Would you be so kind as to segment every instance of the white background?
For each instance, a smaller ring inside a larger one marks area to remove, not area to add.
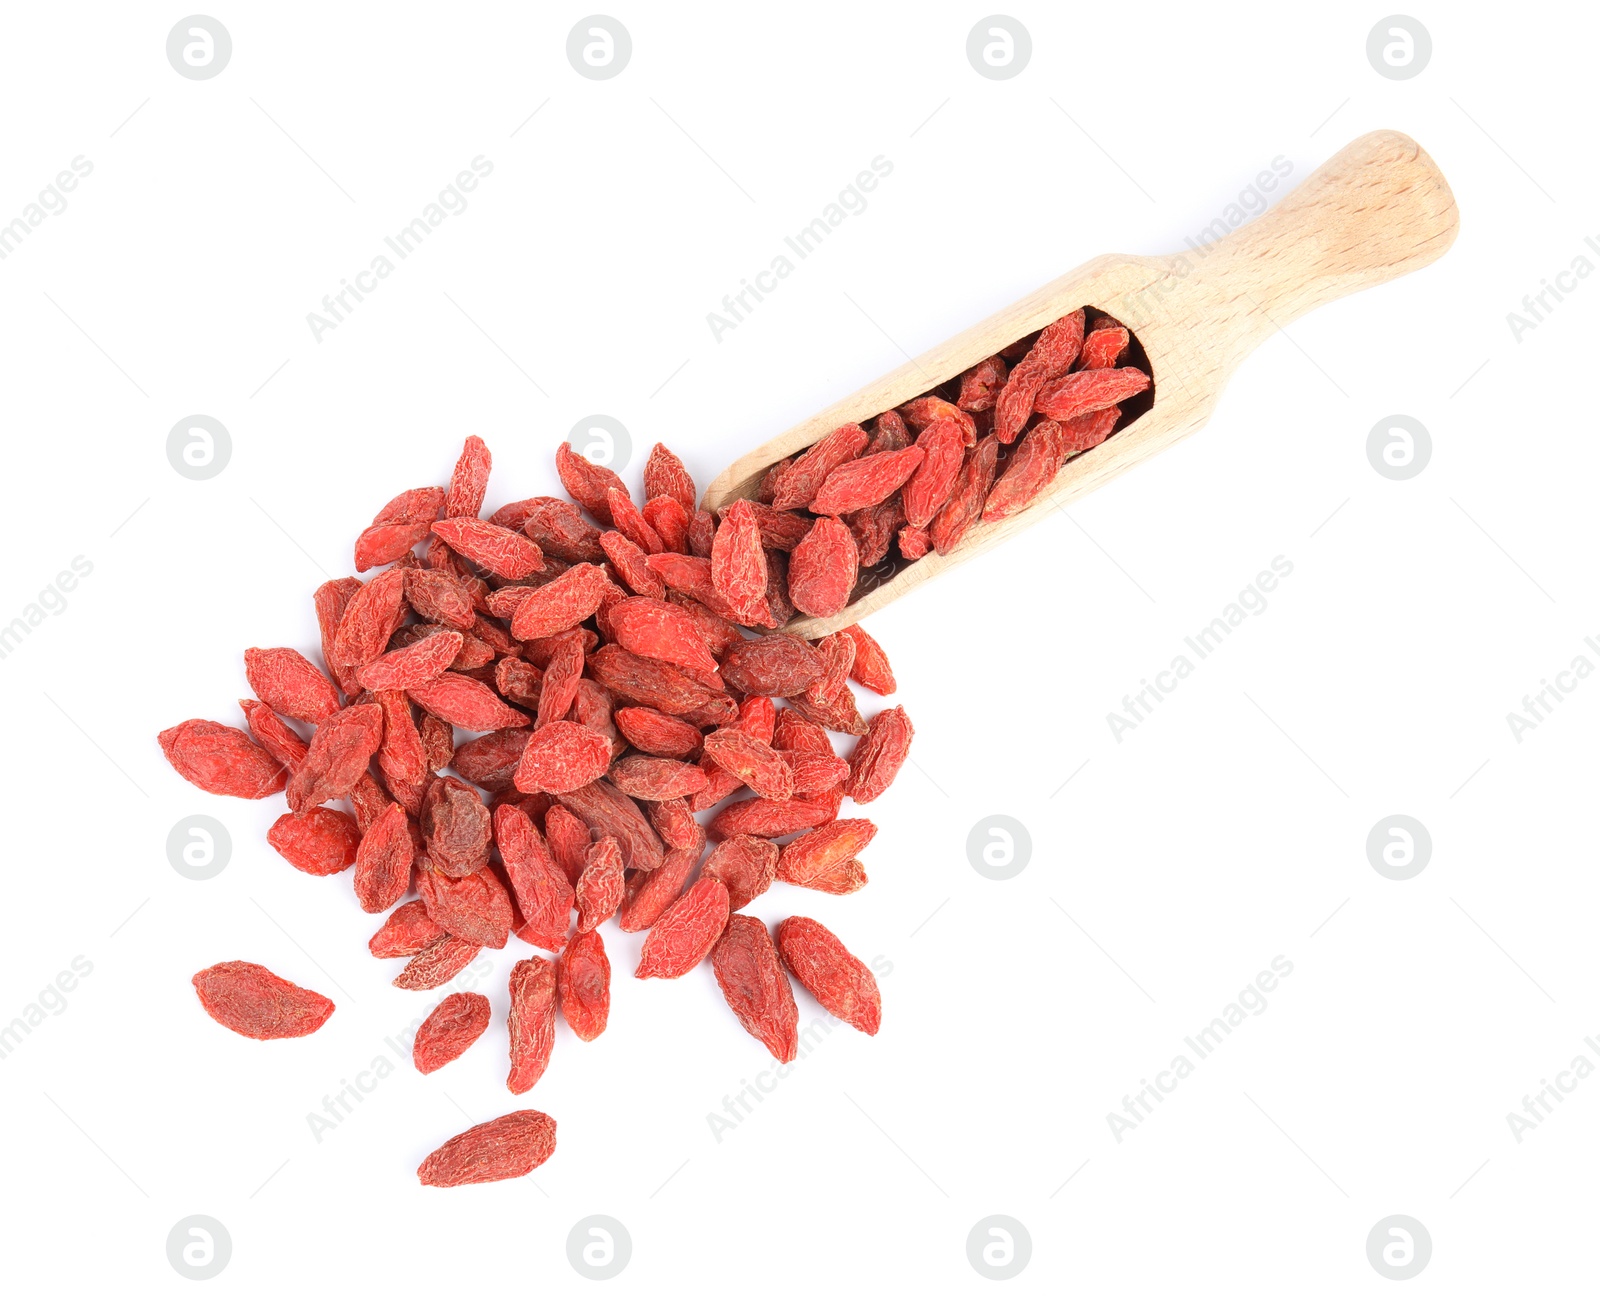
[[[633,60],[614,81],[580,79],[564,54],[576,7],[224,5],[233,61],[212,81],[182,79],[163,53],[176,8],[138,4],[12,8],[0,57],[0,219],[10,220],[80,154],[94,171],[0,266],[9,529],[0,621],[11,620],[79,554],[94,570],[0,666],[7,839],[0,1023],[21,1012],[78,955],[94,969],[3,1063],[7,1287],[189,1291],[164,1252],[174,1222],[201,1213],[226,1225],[234,1255],[213,1289],[591,1290],[565,1257],[571,1226],[592,1213],[623,1221],[634,1251],[615,1289],[989,1289],[965,1257],[972,1225],[1002,1213],[1033,1239],[1017,1290],[1379,1291],[1366,1234],[1385,1215],[1420,1219],[1434,1244],[1419,1290],[1528,1291],[1588,1277],[1600,1079],[1587,1080],[1519,1145],[1505,1120],[1597,1032],[1592,728],[1600,682],[1586,682],[1519,744],[1504,718],[1600,634],[1593,580],[1594,280],[1517,343],[1505,316],[1600,235],[1585,61],[1600,32],[1577,8],[1429,6],[1433,61],[1415,80],[1384,80],[1365,58],[1372,6],[1014,5],[1033,38],[1032,64],[1009,82],[978,77],[964,51],[982,6],[621,6]],[[638,939],[606,932],[617,976],[610,1029],[586,1046],[565,1031],[531,1102],[560,1122],[558,1153],[528,1180],[445,1193],[418,1189],[413,1168],[442,1139],[514,1105],[503,1088],[505,976],[520,947],[486,956],[495,1025],[463,1059],[429,1078],[402,1066],[318,1144],[306,1120],[433,1000],[392,990],[347,881],[296,874],[262,840],[280,805],[207,798],[164,765],[153,735],[189,715],[237,723],[245,646],[316,647],[311,588],[348,570],[356,531],[398,489],[442,481],[469,431],[495,452],[488,506],[557,489],[552,450],[583,415],[621,418],[642,454],[660,438],[705,482],[741,451],[1096,253],[1176,251],[1281,154],[1301,179],[1352,137],[1381,126],[1408,131],[1437,159],[1461,203],[1461,238],[1437,266],[1309,315],[1246,362],[1201,435],[872,619],[918,729],[914,763],[877,805],[866,890],[841,899],[776,888],[754,911],[816,915],[864,957],[888,960],[881,1035],[834,1031],[719,1143],[707,1118],[771,1061],[733,1022],[708,972],[670,983],[631,980]],[[226,1034],[199,1012],[188,977],[226,958],[257,960],[339,1002],[329,1026],[306,1040],[260,1044]],[[704,318],[879,154],[894,165],[867,205],[720,343]],[[1268,603],[1120,744],[1105,718],[1279,554],[1295,567]],[[338,328],[315,341],[305,318],[479,154],[495,169],[451,218]],[[1250,1020],[1119,1145],[1106,1119],[1279,954],[1295,968]],[[214,881],[185,880],[166,861],[167,831],[195,812],[228,826],[234,858]],[[185,481],[166,462],[168,429],[195,412],[222,420],[234,449],[219,477]],[[1368,430],[1398,412],[1431,429],[1433,459],[1412,481],[1386,481],[1367,462]],[[1410,882],[1380,877],[1366,858],[1367,831],[1395,812],[1428,825],[1433,860]],[[1001,812],[1028,826],[1033,858],[1013,881],[980,877],[965,854],[971,825]]]

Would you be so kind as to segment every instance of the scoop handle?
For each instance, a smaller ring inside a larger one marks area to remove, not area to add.
[[[1224,296],[1255,307],[1234,313],[1245,347],[1315,307],[1348,294],[1387,281],[1432,263],[1450,247],[1458,230],[1458,211],[1451,189],[1433,159],[1408,135],[1385,129],[1358,138],[1328,160],[1274,208],[1220,241],[1166,259],[1173,273],[1185,272],[1192,288],[1210,296]]]

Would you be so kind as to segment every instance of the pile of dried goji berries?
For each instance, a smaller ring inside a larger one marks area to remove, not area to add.
[[[478,438],[469,439],[448,488],[408,490],[385,507],[355,543],[356,568],[386,567],[369,580],[333,579],[315,592],[326,673],[294,648],[248,649],[243,663],[254,698],[241,701],[249,731],[193,719],[159,735],[166,757],[187,780],[210,792],[258,799],[285,790],[289,807],[267,839],[295,868],[319,876],[350,870],[361,907],[389,915],[369,944],[375,957],[409,959],[394,985],[432,990],[513,936],[558,957],[520,960],[510,972],[508,1088],[525,1094],[546,1070],[559,1011],[579,1039],[595,1039],[608,1021],[610,967],[599,928],[614,916],[624,932],[647,932],[635,976],[678,978],[707,958],[737,1020],[784,1063],[796,1057],[798,1016],[790,974],[835,1016],[873,1035],[881,1009],[875,978],[821,923],[793,916],[776,929],[738,911],[777,882],[842,895],[866,884],[859,854],[877,831],[867,819],[838,817],[844,797],[868,803],[885,790],[906,758],[913,730],[901,707],[862,719],[849,680],[884,695],[896,686],[882,648],[857,626],[812,643],[783,633],[746,637],[747,579],[766,589],[766,550],[729,551],[721,521],[696,508],[695,487],[678,459],[658,445],[645,468],[642,509],[613,473],[559,447],[558,473],[596,523],[568,501],[545,497],[516,501],[479,520],[491,459]],[[335,1004],[251,962],[208,967],[193,978],[202,1005],[219,1023],[254,1039],[300,1037],[322,1026]],[[469,1130],[438,1149],[418,1170],[423,1183],[445,1185],[525,1175],[554,1150],[554,1121],[521,1110]],[[490,1002],[478,993],[447,995],[418,1030],[412,1054],[418,1071],[430,1073],[461,1055],[489,1026]],[[663,576],[688,564],[704,577],[698,598]],[[829,728],[857,737],[849,760],[835,754]]]
[[[855,593],[858,571],[885,561],[894,542],[903,561],[953,551],[976,522],[1000,522],[1034,502],[1068,459],[1102,443],[1118,426],[1122,402],[1149,389],[1150,377],[1134,364],[1117,365],[1130,351],[1130,332],[1109,316],[1099,315],[1090,325],[1082,308],[977,364],[955,380],[876,417],[871,434],[856,423],[838,427],[799,455],[772,466],[754,501],[730,504],[709,551],[714,588],[750,626],[781,626],[795,610],[825,618],[843,611]],[[697,569],[676,564],[661,575],[673,587],[695,593],[704,582]]]

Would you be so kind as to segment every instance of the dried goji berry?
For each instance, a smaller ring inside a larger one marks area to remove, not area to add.
[[[560,950],[566,942],[574,900],[574,886],[557,862],[529,816],[516,806],[500,805],[493,813],[494,835],[524,924],[515,932],[522,940],[553,952]],[[588,830],[582,829],[584,842],[588,842]],[[572,817],[560,811],[568,820]]]
[[[698,765],[662,757],[633,754],[613,763],[608,776],[613,785],[635,799],[647,801],[663,801],[690,796],[706,787],[706,775]]]
[[[362,836],[355,861],[354,890],[363,910],[370,913],[383,912],[399,902],[409,887],[414,850],[410,827],[404,807],[392,802]]]
[[[876,835],[876,826],[866,819],[846,819],[827,823],[801,835],[782,849],[777,866],[777,878],[791,884],[839,893],[857,889],[865,880],[858,867],[850,869],[855,857]],[[847,885],[859,874],[861,880],[854,885]]]
[[[475,1126],[447,1141],[424,1160],[416,1172],[422,1186],[446,1187],[491,1182],[526,1175],[546,1161],[555,1149],[556,1123],[544,1113],[528,1110],[513,1112]]]
[[[1063,457],[1083,452],[1100,444],[1111,434],[1120,416],[1120,410],[1116,405],[1081,415],[1062,423],[1061,442]]]
[[[281,978],[258,964],[240,961],[218,963],[195,974],[192,981],[203,1008],[216,1022],[243,1036],[259,1040],[301,1037],[313,1033],[325,1023],[336,1007],[332,1000]]]
[[[881,503],[902,486],[924,462],[925,453],[920,444],[901,450],[871,455],[848,462],[832,470],[817,491],[809,506],[813,513],[838,516]]]
[[[470,435],[465,440],[461,454],[453,470],[447,495],[444,500],[444,510],[447,517],[477,517],[481,510],[493,459],[486,445],[477,435]]]
[[[411,959],[392,983],[398,988],[409,990],[426,990],[435,988],[449,981],[470,964],[480,951],[480,947],[445,933]]]
[[[419,899],[407,903],[392,911],[385,922],[369,941],[368,950],[377,958],[409,957],[421,953],[446,933],[427,914],[423,902]]]
[[[402,568],[390,568],[374,577],[352,593],[345,608],[333,645],[329,666],[336,672],[342,668],[351,672],[379,656],[386,648],[389,638],[402,621],[405,609],[404,595],[407,572]]]
[[[836,518],[822,517],[816,520],[807,536],[796,548],[792,556],[789,577],[789,594],[795,606],[809,615],[823,617],[833,616],[844,609],[855,586],[858,564],[857,548],[848,528]]]
[[[604,1031],[608,1020],[610,997],[610,966],[599,931],[591,931],[578,934],[562,953],[558,962],[557,975],[561,1011],[569,1026],[581,1040],[591,1041]]]
[[[1027,431],[986,498],[981,515],[985,522],[998,521],[1028,507],[1054,478],[1063,459],[1061,425],[1046,417]]]
[[[1113,368],[1128,345],[1130,338],[1128,330],[1113,324],[1107,327],[1101,327],[1102,321],[1088,334],[1083,344],[1079,361],[1080,370]]]
[[[1083,370],[1060,377],[1042,387],[1033,403],[1035,410],[1047,417],[1063,422],[1093,411],[1109,407],[1145,390],[1150,386],[1150,379],[1142,370],[1132,367],[1110,369]]]
[[[647,873],[635,871],[629,875],[632,881],[617,915],[621,930],[629,933],[648,930],[680,895],[689,874],[699,861],[704,845],[698,842],[689,846],[668,849],[660,867]]]
[[[265,649],[252,648],[245,651],[244,658],[247,678],[256,696],[279,714],[308,723],[319,724],[340,709],[339,692],[315,665],[294,649],[287,648]]]
[[[650,929],[641,949],[639,964],[634,974],[636,978],[677,978],[692,970],[710,952],[729,918],[729,895],[724,883],[712,877],[702,877],[667,908]]]
[[[707,827],[708,835],[714,840],[741,833],[773,838],[825,823],[832,818],[832,812],[826,806],[796,798],[786,802],[773,802],[754,797],[733,804],[719,812]]]
[[[580,724],[562,720],[548,723],[535,732],[524,749],[513,779],[514,787],[523,792],[570,792],[602,776],[611,762],[611,745],[603,736]]]
[[[406,647],[386,653],[358,669],[356,677],[362,688],[372,691],[416,689],[442,675],[456,659],[465,641],[464,635],[456,631],[445,630],[420,639]]]
[[[598,563],[604,558],[604,552],[599,543],[600,530],[584,519],[579,509],[567,501],[549,497],[539,497],[525,502],[528,506],[521,523],[523,533],[540,546],[546,557],[572,563]],[[511,526],[511,519],[505,519],[499,525]]]
[[[434,680],[406,691],[409,697],[426,711],[458,727],[479,732],[485,732],[528,725],[531,717],[508,706],[486,685],[458,672],[448,671]]]
[[[519,603],[511,619],[511,633],[516,639],[527,640],[548,637],[578,625],[592,615],[599,606],[610,584],[603,569],[595,564],[585,562],[576,564],[550,582],[528,593]]]
[[[767,581],[767,569],[762,547],[760,530],[750,500],[736,500],[724,510],[713,540],[710,562],[712,583],[716,591],[734,611],[736,620],[749,622],[755,618],[755,609],[764,599]]]
[[[640,549],[647,554],[661,552],[665,547],[658,533],[650,525],[625,491],[613,488],[607,491],[608,506],[611,512],[614,526]]]
[[[302,810],[348,795],[357,780],[364,775],[382,740],[383,728],[383,709],[373,702],[346,707],[319,726],[312,738],[305,758],[288,781],[286,795],[291,810]]]
[[[616,602],[608,611],[610,628],[617,644],[637,656],[655,659],[677,667],[713,687],[721,688],[717,661],[708,648],[692,616],[675,604],[654,598],[634,597]]]
[[[1002,444],[1010,444],[1021,431],[1034,408],[1036,398],[1045,384],[1066,373],[1077,358],[1084,336],[1085,312],[1081,309],[1046,326],[1026,355],[1012,370],[996,401],[994,433]]]
[[[595,837],[610,836],[615,838],[621,848],[624,866],[649,871],[661,865],[664,852],[663,845],[636,802],[602,779],[569,793],[556,795],[559,802],[586,824]]]
[[[287,768],[255,743],[242,730],[208,721],[195,719],[186,721],[157,735],[164,755],[175,770],[189,782],[207,792],[250,799],[261,799],[285,788]]]
[[[684,554],[689,552],[689,535],[692,516],[677,499],[670,496],[660,496],[647,501],[641,511],[643,519],[656,533],[665,549]]]
[[[937,396],[927,395],[905,402],[899,409],[905,421],[918,435],[918,442],[929,427],[941,420],[952,420],[961,427],[965,445],[973,445],[976,439],[976,422],[970,413]]]
[[[489,999],[478,993],[457,993],[445,997],[424,1020],[413,1041],[413,1060],[416,1070],[423,1074],[430,1074],[460,1056],[480,1037],[489,1024],[491,1013]]]
[[[419,823],[433,866],[449,877],[463,877],[482,868],[488,861],[492,833],[490,813],[475,788],[459,779],[447,776],[436,779],[428,786],[419,817]]]
[[[292,772],[304,760],[308,747],[304,740],[264,703],[256,699],[240,699],[240,706],[244,713],[251,737],[275,760]]]
[[[747,915],[733,914],[711,953],[712,965],[720,990],[743,1027],[764,1045],[781,1064],[795,1061],[798,1042],[798,1011],[793,992],[772,939],[763,921]]]
[[[681,671],[660,661],[639,656],[617,645],[605,645],[589,657],[588,666],[591,676],[622,700],[652,707],[671,715],[682,715],[705,703],[712,696],[707,688]]]
[[[690,516],[694,513],[697,503],[697,492],[692,478],[680,459],[662,444],[658,443],[653,446],[643,471],[644,490],[647,500],[663,497],[673,498]]]
[[[451,549],[492,574],[511,580],[517,580],[541,570],[544,565],[543,555],[537,544],[525,535],[475,518],[453,517],[434,522],[433,530]]]
[[[617,840],[606,835],[589,847],[584,870],[575,888],[578,917],[578,929],[580,933],[592,931],[616,912],[624,896],[623,858]]]
[[[730,649],[722,659],[721,674],[727,686],[740,693],[784,697],[800,693],[815,683],[822,673],[823,663],[814,650],[800,638],[786,634],[771,634],[743,641]]]
[[[876,640],[858,623],[841,628],[841,633],[853,642],[855,649],[849,673],[849,677],[880,696],[895,693],[896,681],[886,654]]]
[[[318,806],[300,814],[286,813],[276,820],[267,833],[268,843],[298,870],[316,876],[328,876],[345,870],[355,863],[362,835],[353,817],[330,808]]]
[[[621,480],[611,469],[595,463],[572,450],[568,444],[564,442],[557,446],[556,455],[557,471],[564,488],[587,511],[605,525],[610,526],[613,522],[605,493],[612,488],[627,491]]]
[[[768,744],[737,728],[722,728],[704,737],[705,756],[766,799],[776,801],[787,800],[793,793],[793,772],[779,754]]]
[[[555,1017],[557,1008],[557,978],[553,964],[542,958],[534,957],[516,963],[510,973],[510,1003],[508,1017],[510,1064],[507,1085],[512,1094],[521,1094],[529,1091],[546,1070],[553,1046]]]
[[[700,748],[702,735],[696,726],[649,707],[623,707],[615,712],[614,719],[623,736],[639,751],[652,755],[682,758],[694,755]]]
[[[986,358],[962,374],[959,394],[956,401],[957,407],[970,412],[979,412],[993,408],[1007,377],[1007,369],[1004,361],[999,355]]]
[[[462,777],[493,792],[503,791],[513,786],[513,777],[530,736],[529,731],[521,728],[496,730],[463,743],[445,763],[451,764]],[[432,717],[424,717],[424,725]]]
[[[866,447],[868,434],[857,424],[851,422],[829,432],[785,467],[774,483],[771,504],[776,509],[788,509],[807,506],[830,473],[842,464],[858,457]]]
[[[931,424],[919,437],[917,444],[924,450],[925,456],[917,471],[906,484],[903,494],[906,521],[913,526],[924,527],[929,523],[948,498],[955,485],[963,459],[963,439],[961,427],[952,420],[944,419]]]
[[[514,925],[510,898],[492,869],[483,868],[465,876],[453,878],[429,866],[417,870],[416,887],[430,916],[448,933],[481,946],[496,949],[504,948]]]
[[[795,977],[830,1014],[869,1035],[877,1034],[881,1019],[881,1003],[878,986],[870,970],[850,953],[832,932],[814,920],[799,916],[786,919],[778,927],[777,946],[784,964]]]
[[[717,878],[728,889],[730,910],[739,910],[769,889],[775,878],[780,850],[772,840],[740,833],[726,838],[714,847],[702,866],[702,875]]]
[[[943,556],[953,550],[980,515],[983,504],[993,483],[998,458],[999,442],[996,433],[983,438],[973,450],[969,451],[960,471],[954,491],[934,519],[929,529],[929,535],[935,551]]]
[[[851,775],[844,791],[859,804],[865,804],[877,798],[886,790],[907,758],[914,731],[903,707],[895,707],[879,712],[869,723],[867,735],[860,740],[850,758]]]

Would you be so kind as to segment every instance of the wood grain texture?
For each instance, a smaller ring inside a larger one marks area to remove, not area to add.
[[[790,429],[734,463],[709,485],[702,506],[715,512],[735,498],[753,496],[769,465],[803,449],[842,423],[863,422],[949,379],[1014,341],[1085,305],[1112,315],[1132,330],[1150,359],[1155,401],[1147,412],[1097,447],[1072,459],[1029,508],[1000,522],[974,525],[958,548],[945,556],[929,553],[830,618],[798,618],[784,628],[812,639],[859,620],[955,564],[984,551],[1196,430],[1206,421],[1233,370],[1262,340],[1318,305],[1427,266],[1451,247],[1459,219],[1450,187],[1430,157],[1404,133],[1380,130],[1351,142],[1263,216],[1201,250],[1161,257],[1102,256],[1061,277]]]

